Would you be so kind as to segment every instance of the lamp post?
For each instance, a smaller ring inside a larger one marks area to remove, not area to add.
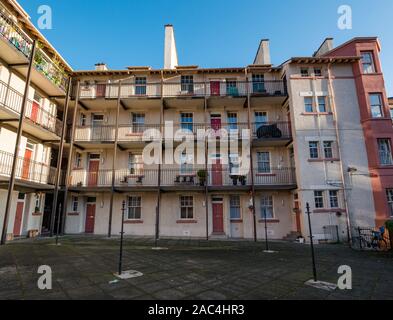
[[[124,230],[124,218],[126,207],[126,203],[124,200],[122,204],[122,210],[121,208],[122,213],[121,224],[121,231],[120,236],[121,234],[120,241],[120,251],[119,258],[118,275],[121,276],[122,274],[122,267],[123,249]]]
[[[314,247],[312,230],[311,221],[311,217],[310,206],[308,202],[306,205],[306,212],[308,216],[309,231],[310,237],[311,250],[312,258],[312,262],[313,272],[314,282],[317,282],[317,274],[315,258]]]
[[[267,218],[267,214],[265,211],[264,215],[265,215],[264,219],[265,227],[265,241],[266,247],[265,252],[270,252],[269,248],[268,237],[268,227]]]

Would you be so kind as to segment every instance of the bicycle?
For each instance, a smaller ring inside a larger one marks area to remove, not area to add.
[[[372,230],[371,233],[371,241],[369,241],[365,235],[361,233],[360,233],[359,237],[360,245],[361,248],[367,248],[372,249],[376,251],[384,251],[388,250],[388,243],[384,237],[385,233],[385,229],[386,228],[382,227],[378,231]]]

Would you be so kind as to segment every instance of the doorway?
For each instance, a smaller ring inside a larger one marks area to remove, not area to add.
[[[17,237],[21,236],[21,231],[23,216],[25,205],[25,199],[26,195],[23,193],[19,193],[17,203],[15,218],[14,225],[13,234],[16,238]]]
[[[98,185],[98,180],[100,161],[100,154],[90,154],[89,156],[89,160],[88,179],[88,185],[89,187],[93,187]]]
[[[85,231],[85,233],[89,234],[93,234],[94,232],[95,225],[96,207],[96,198],[94,197],[89,197],[87,198],[86,211]]]
[[[213,224],[213,233],[216,234],[224,234],[224,229],[223,202],[223,198],[221,197],[213,197],[212,200],[212,204]]]

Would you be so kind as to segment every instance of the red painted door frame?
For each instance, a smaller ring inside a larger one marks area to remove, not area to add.
[[[218,202],[220,201],[214,202],[214,200],[212,205],[213,221],[213,233],[217,234],[221,234],[224,233],[224,223],[223,206],[223,202]]]
[[[34,101],[32,103],[32,107],[31,114],[29,118],[34,122],[37,122],[39,112],[40,108],[40,107],[39,103],[38,103]]]
[[[30,175],[30,168],[33,151],[29,149],[26,149],[23,161],[22,178],[22,179],[27,180],[29,179]]]
[[[21,234],[22,221],[23,217],[25,202],[25,200],[18,200],[16,210],[14,225],[13,234],[15,236],[20,236]]]
[[[98,182],[99,167],[100,161],[99,159],[90,159],[89,162],[88,181],[88,186],[91,187],[97,186]]]
[[[211,81],[210,84],[210,90],[211,92],[210,91],[211,96],[220,96],[220,81]]]
[[[85,233],[92,234],[94,233],[95,222],[96,208],[96,204],[94,203],[87,203],[86,208],[86,216],[85,229]]]

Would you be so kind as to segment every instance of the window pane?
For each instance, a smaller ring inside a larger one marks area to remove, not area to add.
[[[373,118],[383,117],[382,104],[382,98],[380,94],[370,94],[370,100],[371,114]]]
[[[375,71],[373,56],[371,52],[365,52],[361,53],[362,58],[363,72],[367,74],[370,73],[374,73]]]
[[[389,210],[390,216],[392,216],[393,218],[393,189],[387,189],[387,198]]]
[[[305,108],[305,112],[313,112],[313,101],[312,97],[305,97],[304,100]]]
[[[268,152],[259,152],[257,153],[258,163],[258,173],[269,173],[271,172],[270,157],[270,153]]]
[[[333,150],[332,148],[333,142],[329,141],[325,141],[324,144],[324,154],[326,159],[332,159],[333,157]]]
[[[266,219],[271,219],[274,217],[273,208],[273,197],[269,195],[263,195],[261,198],[261,218],[263,219],[268,218]]]
[[[314,192],[315,208],[324,208],[324,202],[323,195],[323,191],[316,191]]]
[[[240,200],[240,196],[231,196],[230,199],[230,218],[233,219],[240,219],[241,217]]]
[[[378,144],[379,154],[380,164],[384,165],[388,165],[392,164],[392,155],[390,141],[389,139],[378,139]]]
[[[329,191],[330,205],[331,208],[337,208],[339,207],[338,198],[338,191],[334,190],[335,191]]]
[[[319,112],[326,112],[326,98],[324,97],[318,97],[318,106]]]
[[[318,159],[319,157],[319,143],[317,142],[309,142],[309,145],[310,159]]]

